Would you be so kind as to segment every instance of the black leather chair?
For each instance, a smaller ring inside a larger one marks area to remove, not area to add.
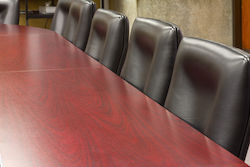
[[[129,25],[128,20],[126,16],[120,13],[114,11],[102,9],[98,9],[95,13],[93,17],[90,33],[88,41],[85,52],[116,73],[119,74],[127,51],[129,31]]]
[[[67,21],[66,26],[62,35],[80,49],[85,50],[85,49],[88,39],[90,29],[93,16],[96,10],[96,5],[93,1],[85,0],[75,0],[77,1],[73,1],[70,7],[70,8]]]
[[[68,18],[69,11],[71,4],[74,0],[59,0],[57,4],[56,10],[54,14],[50,28],[52,30],[62,35],[66,26],[67,22],[67,18]]]
[[[250,70],[249,55],[244,52],[215,42],[199,39],[185,37],[180,44],[176,58],[171,82],[165,104],[164,106],[170,111],[182,119],[220,145],[244,161],[250,139],[249,136],[250,131],[249,128],[250,123],[249,116],[250,112],[249,108],[250,88]]]
[[[173,66],[175,58],[179,43],[182,38],[182,34],[179,28],[175,25],[171,23],[153,19],[147,18],[137,18],[134,22],[132,27],[129,46],[127,54],[124,65],[121,72],[121,77],[130,83],[160,104],[163,105],[165,101],[172,74]]]
[[[14,24],[18,25],[19,23],[19,18],[20,12],[19,7],[20,9],[19,4],[19,0],[3,0],[5,1],[0,1],[0,23],[3,24]]]

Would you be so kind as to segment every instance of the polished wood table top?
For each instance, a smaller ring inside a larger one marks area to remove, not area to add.
[[[0,60],[0,167],[47,167],[102,166],[234,166],[247,166],[244,162],[233,155],[181,120],[126,82],[118,76],[95,60],[90,57],[61,36],[49,30],[36,28],[11,25],[0,25],[0,45],[1,49]]]

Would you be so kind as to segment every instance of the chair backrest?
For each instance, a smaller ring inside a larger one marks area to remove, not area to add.
[[[182,38],[182,34],[179,28],[175,25],[171,23],[153,19],[147,18],[137,18],[134,22],[132,27],[129,46],[126,58],[121,73],[121,77],[143,92],[157,102],[163,106],[166,97],[172,74],[173,66],[175,58],[179,43]]]
[[[62,35],[66,26],[67,22],[68,15],[71,4],[74,0],[59,0],[57,4],[55,13],[54,14],[50,28],[52,30]]]
[[[128,20],[126,16],[120,13],[114,11],[102,9],[98,9],[95,13],[93,17],[90,33],[87,45],[85,51],[88,54],[113,71],[119,74],[127,51],[129,31],[129,25]]]
[[[70,8],[67,21],[66,26],[62,35],[80,49],[85,50],[85,49],[88,39],[90,29],[92,20],[94,13],[96,10],[96,5],[93,1],[85,0],[75,0],[77,1],[73,1],[70,7]]]
[[[180,44],[175,63],[171,82],[165,104],[164,105],[167,109],[182,119],[220,145],[240,158],[244,160],[249,142],[249,126],[250,122],[249,117],[250,112],[249,107],[249,91],[250,73],[249,55],[246,53],[224,45],[210,41],[199,39],[185,37]]]
[[[18,26],[19,22],[19,18],[20,12],[19,7],[20,9],[19,4],[19,0],[3,0],[5,1],[0,1],[0,23],[3,24],[17,24]]]

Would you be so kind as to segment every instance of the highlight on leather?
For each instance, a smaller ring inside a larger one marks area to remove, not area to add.
[[[119,75],[122,66],[126,55],[128,45],[129,27],[128,18],[123,14],[115,11],[103,9],[98,9],[95,13],[92,20],[91,28],[85,52],[111,70]]]
[[[129,46],[125,62],[121,73],[121,77],[154,100],[163,106],[168,90],[168,86],[170,83],[175,58],[179,43],[182,38],[182,34],[178,26],[172,23],[154,19],[146,18],[137,18],[134,22],[132,27]]]
[[[70,7],[65,28],[62,35],[63,36],[72,43],[79,48],[84,51],[88,40],[91,24],[93,16],[96,10],[96,5],[93,1],[85,0],[77,0],[73,1]]]
[[[69,12],[69,11],[71,4],[74,0],[59,0],[57,4],[56,10],[54,14],[50,28],[50,30],[54,31],[61,35],[62,35],[66,26],[68,16]]]
[[[249,83],[250,79],[249,68],[249,55],[246,53],[225,45],[207,40],[185,37],[181,42],[177,54],[170,86],[164,106],[170,111],[223,147],[244,161],[250,139],[249,130],[249,116],[250,112],[249,107]]]

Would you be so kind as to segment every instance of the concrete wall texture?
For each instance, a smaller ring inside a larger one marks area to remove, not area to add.
[[[114,9],[128,16],[131,28],[133,22],[136,17],[145,17],[158,19],[174,23],[179,26],[182,31],[184,36],[202,38],[222,43],[233,46],[233,0],[113,0]]]

